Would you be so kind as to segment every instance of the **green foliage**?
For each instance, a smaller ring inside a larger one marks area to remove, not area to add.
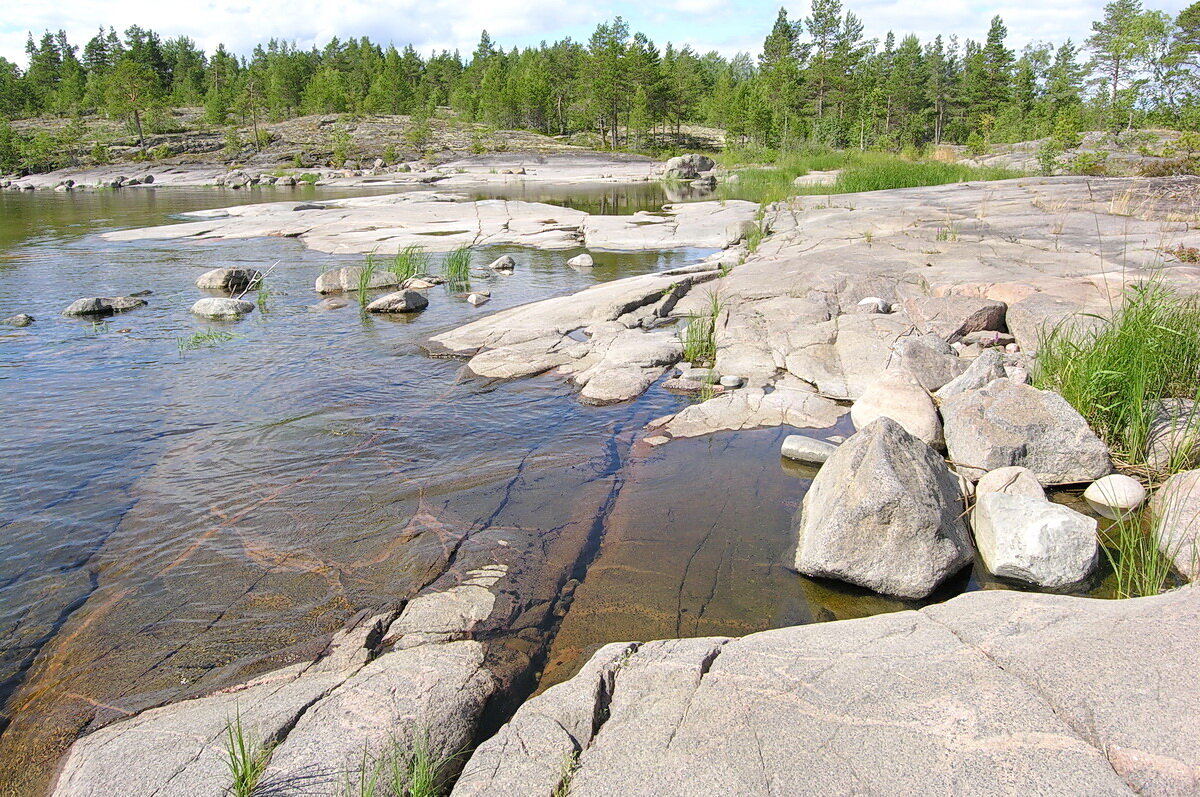
[[[349,131],[341,126],[337,126],[330,135],[330,140],[329,145],[331,149],[331,165],[339,169],[350,157],[351,148],[353,143],[353,139]]]
[[[1096,176],[1104,176],[1107,172],[1107,157],[1106,153],[1090,152],[1078,152],[1070,161],[1067,168],[1070,173],[1079,175]]]
[[[239,711],[234,721],[227,722],[225,738],[226,763],[231,777],[229,792],[235,797],[252,797],[260,783],[270,757],[270,749],[260,745],[248,737],[243,727]]]
[[[1102,531],[1101,538],[1105,555],[1113,570],[1115,594],[1117,598],[1145,597],[1159,594],[1169,587],[1173,574],[1172,560],[1160,550],[1154,526],[1158,521],[1148,508],[1127,514],[1111,522]]]
[[[470,282],[471,249],[467,247],[461,247],[449,253],[443,263],[443,272],[451,289],[461,291],[470,289]]]
[[[240,134],[239,130],[235,127],[231,127],[226,133],[224,141],[224,145],[223,152],[227,158],[236,158],[243,151],[245,144]]]
[[[1053,176],[1058,168],[1058,161],[1059,157],[1062,153],[1062,149],[1052,139],[1043,143],[1038,149],[1036,155],[1039,166],[1040,173],[1045,176]]]
[[[204,347],[209,347],[232,340],[238,335],[221,330],[211,329],[194,333],[188,336],[179,338],[177,344],[181,354],[187,351],[195,350]]]
[[[682,335],[683,358],[694,367],[714,364],[716,357],[716,346],[715,335],[719,316],[722,309],[719,296],[713,291],[709,296],[709,306],[706,313],[690,315]]]
[[[376,253],[372,252],[366,255],[365,262],[359,271],[358,276],[356,289],[356,296],[361,306],[365,307],[369,302],[369,294],[374,276],[378,269]]]
[[[1058,391],[1088,422],[1121,462],[1145,466],[1151,429],[1160,399],[1173,398],[1200,400],[1200,298],[1185,296],[1158,280],[1128,290],[1123,304],[1107,319],[1096,319],[1096,325],[1062,324],[1044,332],[1038,350],[1036,386]],[[1187,429],[1180,431],[1183,440],[1200,431],[1196,417],[1183,419]],[[1183,451],[1170,469],[1177,470],[1189,459]]]
[[[431,261],[429,254],[422,246],[413,244],[406,247],[395,255],[392,266],[391,271],[397,275],[401,282],[418,275],[428,273]]]
[[[418,733],[408,746],[393,739],[380,753],[364,752],[359,766],[345,776],[340,793],[341,797],[438,797],[445,793],[445,783],[448,766],[460,756],[456,754],[438,758],[434,753],[426,733]]]

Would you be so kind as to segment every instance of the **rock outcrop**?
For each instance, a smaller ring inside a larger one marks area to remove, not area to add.
[[[507,725],[474,752],[455,787],[453,797],[551,794],[568,786],[572,795],[697,795],[859,794],[1043,793],[1049,784],[1066,784],[1078,794],[1183,794],[1195,792],[1200,762],[1200,697],[1191,686],[1200,663],[1200,590],[1190,588],[1151,598],[1105,601],[1004,591],[973,592],[929,608],[854,620],[765,631],[739,639],[714,638],[606,645],[576,676],[525,703]]]
[[[796,527],[798,542],[795,565],[803,575],[838,579],[888,595],[912,599],[924,598],[972,559],[972,550],[963,516],[964,505],[959,483],[938,454],[891,419],[883,416],[845,441],[818,473],[804,499]]]

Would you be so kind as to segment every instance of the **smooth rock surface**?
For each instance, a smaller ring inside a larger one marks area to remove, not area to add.
[[[881,417],[843,443],[818,473],[804,499],[796,527],[799,541],[795,561],[797,570],[804,575],[838,579],[888,595],[913,599],[924,598],[973,558],[963,514],[963,499],[957,479],[932,449],[888,417]]]
[[[1200,470],[1191,470],[1171,476],[1153,496],[1150,505],[1154,522],[1153,529],[1160,551],[1174,562],[1176,569],[1189,580],[1194,581],[1200,577]]]
[[[254,303],[244,300],[229,298],[210,297],[201,299],[194,303],[190,310],[193,314],[212,319],[239,319],[243,316],[253,311],[255,307]]]
[[[888,417],[895,421],[909,433],[933,447],[944,447],[941,419],[928,392],[907,369],[888,370],[867,388],[851,407],[850,414],[856,429],[864,429],[880,417]]]
[[[977,499],[991,493],[1002,493],[1044,499],[1045,492],[1035,474],[1027,468],[1016,466],[1007,466],[990,471],[982,476],[975,486],[974,492]]]
[[[1081,583],[1095,570],[1099,556],[1096,521],[1065,506],[1048,501],[1044,498],[998,492],[992,492],[978,497],[972,516],[976,544],[984,564],[994,575],[1019,581],[1046,589],[1061,589]]]
[[[573,797],[678,795],[682,797],[853,794],[900,795],[992,794],[1173,795],[1194,793],[1200,761],[1200,694],[1192,687],[1200,662],[1200,590],[1186,589],[1151,598],[1110,601],[1008,591],[976,591],[925,609],[766,631],[737,639],[711,638],[649,644],[611,643],[596,653],[578,675],[523,704],[511,721],[473,753],[453,791],[454,797],[552,794],[566,781],[564,761],[577,760],[568,786]]]
[[[1005,379],[998,379],[982,388],[955,396],[941,405],[948,455],[960,472],[974,480],[987,471],[1011,465],[1019,465],[1032,470],[1043,485],[1089,482],[1108,474],[1112,470],[1107,446],[1095,435],[1081,416],[1058,393],[1040,390]]]
[[[1084,498],[1093,510],[1107,519],[1118,519],[1138,509],[1146,499],[1146,490],[1138,480],[1123,474],[1110,474],[1092,483],[1084,492]]]
[[[802,435],[789,435],[784,440],[781,447],[781,456],[793,460],[809,464],[824,464],[837,450],[837,446],[825,441]]]

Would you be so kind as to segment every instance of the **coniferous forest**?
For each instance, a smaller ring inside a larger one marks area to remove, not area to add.
[[[647,148],[656,134],[696,124],[725,129],[727,143],[783,148],[806,146],[895,149],[932,143],[991,144],[1142,126],[1200,129],[1200,1],[1175,16],[1142,7],[1140,0],[1112,0],[1085,41],[1039,42],[1015,50],[1003,19],[995,17],[981,39],[948,34],[923,42],[913,35],[866,39],[862,20],[838,0],[813,0],[811,15],[796,19],[781,9],[758,54],[719,55],[652,41],[619,18],[598,26],[587,41],[562,40],[534,47],[507,49],[484,32],[474,52],[420,54],[411,46],[384,45],[363,37],[307,50],[273,39],[241,57],[220,46],[208,54],[187,37],[166,37],[134,25],[120,34],[110,27],[79,46],[61,32],[29,36],[24,66],[0,58],[0,162],[0,171],[14,167],[20,138],[4,120],[45,116],[78,118],[96,113],[125,120],[138,138],[160,123],[165,108],[203,106],[205,123],[214,126],[284,119],[307,114],[429,114],[448,106],[462,119],[505,129],[522,128],[554,136],[589,131],[603,148]]]

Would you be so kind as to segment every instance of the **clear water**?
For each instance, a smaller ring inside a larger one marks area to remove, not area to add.
[[[438,578],[463,537],[501,528],[532,542],[520,578],[561,583],[582,550],[593,557],[545,662],[544,684],[567,677],[591,651],[606,641],[700,634],[740,634],[775,626],[905,608],[892,601],[800,578],[786,568],[791,518],[812,473],[779,465],[780,430],[721,435],[649,451],[634,441],[647,420],[680,409],[687,400],[655,388],[633,403],[599,408],[579,404],[573,389],[554,376],[504,383],[472,377],[458,360],[429,358],[419,344],[438,332],[489,312],[607,280],[693,262],[706,252],[596,253],[597,268],[585,274],[564,266],[573,251],[478,250],[476,265],[508,252],[519,261],[516,275],[474,278],[494,298],[478,309],[441,287],[430,292],[427,311],[399,318],[365,316],[356,305],[320,311],[312,282],[322,271],[362,260],[307,251],[297,240],[108,243],[98,236],[105,230],[166,223],[178,212],[246,202],[340,195],[308,187],[237,192],[181,189],[65,194],[0,192],[0,317],[26,311],[38,319],[29,329],[0,328],[0,779],[12,793],[37,793],[71,738],[97,723],[312,655],[310,640],[338,629],[360,610],[392,606]],[[200,272],[226,265],[270,266],[268,307],[237,323],[215,324],[190,316]],[[636,186],[625,191],[537,190],[523,197],[611,213],[657,208],[666,198],[660,187]],[[148,306],[97,324],[59,315],[76,297],[150,291]],[[214,327],[235,336],[210,346],[181,352],[180,340]],[[968,588],[966,575],[946,591]]]

